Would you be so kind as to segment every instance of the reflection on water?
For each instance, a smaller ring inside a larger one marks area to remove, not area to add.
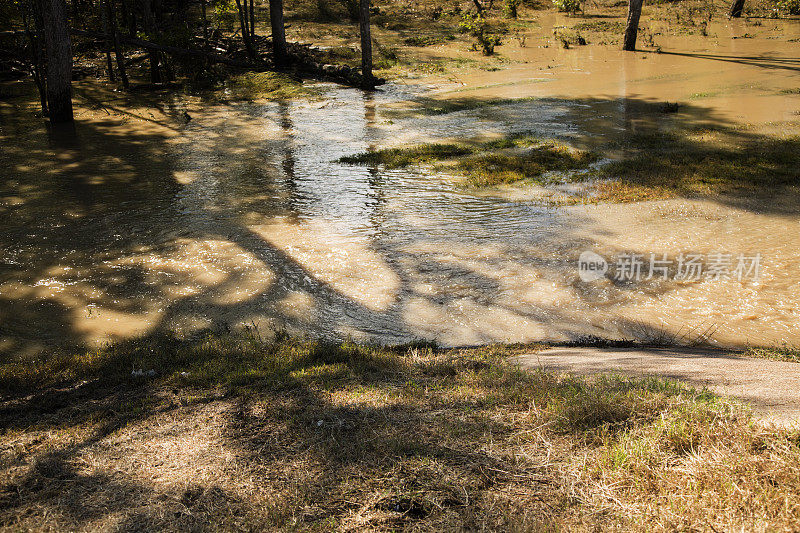
[[[334,337],[349,336],[392,342],[422,338],[453,344],[576,338],[587,334],[614,337],[697,331],[716,326],[715,341],[728,344],[800,342],[797,326],[800,313],[800,224],[796,199],[783,199],[780,210],[767,198],[749,204],[682,200],[627,205],[550,208],[502,194],[470,193],[443,178],[412,171],[348,166],[334,162],[342,155],[423,139],[532,130],[548,136],[575,137],[590,133],[599,116],[610,131],[629,131],[646,99],[534,100],[431,116],[387,112],[415,94],[409,87],[391,86],[373,95],[331,86],[323,102],[215,104],[188,97],[152,106],[129,103],[80,111],[76,134],[65,139],[47,133],[37,122],[7,104],[0,105],[2,256],[0,268],[0,352],[31,352],[49,344],[112,340],[164,330],[184,331],[245,324]],[[577,277],[577,255],[589,248],[609,257],[621,252],[666,253],[727,251],[764,254],[760,282],[727,280],[690,282],[659,281],[582,283]],[[193,120],[180,119],[187,109]]]

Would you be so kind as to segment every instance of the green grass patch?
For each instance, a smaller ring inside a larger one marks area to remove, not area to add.
[[[285,74],[270,72],[248,72],[230,78],[226,83],[225,88],[226,96],[236,99],[247,100],[263,99],[276,100],[292,99],[313,96],[319,93],[318,89],[305,85],[299,80]]]
[[[752,347],[747,349],[744,353],[745,356],[750,357],[762,358],[780,361],[795,362],[800,362],[800,347],[786,345],[782,346],[762,347]]]
[[[602,200],[631,201],[662,198],[670,196],[697,196],[726,194],[741,195],[772,193],[784,187],[800,184],[800,136],[776,137],[749,135],[745,132],[706,130],[643,133],[629,136],[622,145],[625,152],[621,157],[600,169],[600,176],[614,181],[605,185],[601,193]]]
[[[574,29],[578,31],[584,31],[602,33],[612,33],[616,35],[620,35],[624,33],[625,29],[625,23],[618,20],[607,20],[599,19],[601,20],[596,20],[581,22],[573,26]]]
[[[597,154],[576,149],[556,141],[542,141],[528,134],[516,134],[492,140],[455,143],[436,143],[400,148],[392,148],[342,157],[339,162],[350,164],[382,165],[388,168],[402,168],[410,166],[438,163],[436,169],[452,172],[465,177],[465,184],[476,187],[485,187],[528,180],[544,183],[548,181],[544,176],[549,172],[562,172],[583,169],[598,159]]]

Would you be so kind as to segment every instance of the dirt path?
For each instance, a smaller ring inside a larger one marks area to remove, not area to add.
[[[800,426],[800,364],[794,363],[739,357],[716,351],[673,349],[635,349],[568,348],[562,347],[517,357],[517,361],[522,367],[558,370],[583,375],[601,372],[619,372],[630,375],[649,375],[678,380],[696,387],[707,387],[714,392],[743,400],[751,405],[756,416],[763,421],[787,426],[792,425]]]

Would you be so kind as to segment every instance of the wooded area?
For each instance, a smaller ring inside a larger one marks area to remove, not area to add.
[[[31,76],[40,92],[42,113],[53,122],[68,122],[72,120],[70,84],[76,51],[70,38],[81,37],[78,54],[91,50],[103,53],[108,80],[126,90],[130,88],[129,66],[146,62],[148,83],[161,84],[183,77],[213,77],[214,64],[255,71],[290,71],[298,76],[324,78],[368,89],[373,88],[382,81],[373,76],[373,41],[370,24],[370,12],[374,9],[369,0],[349,0],[344,2],[352,20],[357,21],[360,35],[361,70],[320,62],[307,46],[287,42],[283,0],[272,0],[257,6],[253,0],[71,0],[3,0],[0,5],[7,26],[1,33],[0,52],[9,60],[0,64],[4,77]],[[473,0],[474,15],[465,12],[463,26],[480,41],[484,53],[491,54],[500,38],[486,34],[484,18],[495,7],[492,1]],[[643,0],[629,0],[627,20],[622,50],[635,51]],[[744,0],[733,0],[728,17],[741,17],[744,9]],[[519,1],[505,0],[502,10],[514,19]],[[582,9],[580,2],[563,6],[566,11]],[[229,27],[223,28],[219,20],[227,18]]]
[[[53,123],[72,121],[71,84],[75,56],[72,43],[74,37],[86,38],[80,49],[93,48],[104,52],[108,79],[112,83],[120,82],[123,90],[130,88],[129,66],[134,56],[145,52],[150,84],[163,84],[180,76],[209,74],[214,64],[256,71],[292,71],[302,76],[333,78],[337,81],[370,89],[380,82],[372,76],[372,51],[369,20],[369,1],[362,1],[359,11],[363,53],[362,73],[316,62],[307,49],[289,46],[286,41],[283,0],[269,0],[269,33],[264,37],[254,0],[235,0],[235,7],[221,2],[209,4],[206,0],[147,0],[135,2],[123,0],[72,1],[69,6],[65,0],[25,0],[1,5],[7,25],[0,34],[5,39],[0,48],[9,48],[4,56],[16,58],[0,69],[7,70],[5,78],[31,75],[40,91],[42,111]],[[233,15],[238,25],[226,31],[209,19],[209,8],[214,9],[216,18]]]

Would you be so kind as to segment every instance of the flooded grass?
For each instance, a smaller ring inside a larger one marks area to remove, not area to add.
[[[518,152],[485,153],[459,160],[455,166],[458,172],[466,176],[468,185],[476,187],[487,187],[518,182],[525,180],[546,184],[552,180],[545,177],[545,173],[585,169],[599,158],[596,154],[575,149],[567,145],[552,141],[548,141]],[[564,180],[562,176],[554,179],[558,181]]]
[[[274,100],[285,100],[319,95],[319,88],[304,85],[300,80],[284,74],[272,72],[247,72],[231,77],[228,81],[224,90],[225,95],[234,99],[249,100],[261,99]]]
[[[280,337],[271,342],[252,335],[201,335],[188,339],[155,337],[77,351],[43,352],[31,359],[9,355],[0,362],[0,529],[42,530],[111,529],[132,530],[252,529],[491,530],[791,530],[800,520],[800,446],[797,432],[758,427],[744,408],[725,399],[667,381],[609,377],[582,378],[519,370],[507,361],[508,354],[537,350],[537,346],[493,346],[449,351],[424,343],[392,347]],[[628,202],[683,196],[777,194],[798,182],[799,137],[767,137],[734,130],[677,130],[634,133],[602,148],[620,157],[587,176],[604,178],[597,186],[597,201]],[[589,168],[599,154],[523,133],[486,141],[465,140],[378,150],[341,158],[340,162],[399,168],[421,165],[464,176],[467,186],[482,187],[528,181],[544,184],[566,179],[562,174]],[[403,69],[441,73],[464,65],[496,71],[503,58],[421,57],[396,48],[399,43],[421,49],[449,42],[466,49],[467,39],[456,34],[457,14],[437,12],[433,1],[375,13],[377,68],[399,72]],[[287,75],[257,73],[238,76],[229,83],[230,95],[243,99],[290,99],[308,96],[312,90]],[[657,4],[655,20],[674,22],[673,33],[707,33],[698,2]],[[432,116],[483,108],[485,101],[461,99],[425,102],[409,113]],[[569,31],[576,38],[582,30],[618,40],[620,20],[577,22]],[[320,39],[355,41],[357,28],[348,20],[322,27]],[[746,355],[789,361],[800,361],[797,347],[753,348]],[[309,2],[312,18],[347,19],[347,2],[325,13],[324,2]],[[255,168],[264,163],[262,138],[256,142],[225,146],[218,152],[257,153]],[[356,64],[356,48],[339,42],[328,50],[332,60]],[[267,181],[242,172],[245,198],[259,197]],[[287,141],[282,167],[293,186],[296,160]],[[168,175],[169,168],[132,165],[131,176]],[[260,244],[250,233],[223,227],[225,238]],[[60,311],[55,305],[36,307],[33,323]],[[137,137],[117,136],[112,145],[142,146]],[[643,43],[655,47],[657,28],[642,29]],[[422,264],[420,270],[444,269],[446,279],[466,279],[439,265]],[[165,150],[153,143],[150,158],[160,162]],[[143,268],[129,275],[133,285],[148,272]],[[721,95],[710,90],[693,95],[704,100]],[[136,233],[124,219],[116,233]],[[29,281],[36,284],[53,270],[44,269]],[[127,159],[138,164],[146,158],[141,150]],[[120,287],[120,277],[108,278],[108,287]],[[233,276],[229,286],[239,288],[246,284]],[[485,252],[477,249],[464,252],[469,259]],[[170,197],[186,198],[158,185]],[[571,295],[553,301],[561,308]],[[308,36],[318,26],[302,25]],[[85,176],[106,175],[90,168]],[[433,223],[451,230],[451,221]],[[515,260],[505,257],[490,268]],[[98,244],[87,243],[88,257]],[[108,203],[117,209],[119,194]],[[347,315],[336,307],[330,315]]]
[[[506,355],[535,347],[500,347],[443,350],[424,344],[390,348],[287,338],[264,342],[255,335],[206,335],[193,340],[162,338],[125,343],[61,358],[58,363],[3,365],[3,384],[14,383],[16,391],[4,396],[1,412],[4,425],[0,521],[5,527],[25,529],[103,529],[122,523],[171,531],[210,526],[216,529],[256,528],[438,530],[442,528],[525,530],[533,528],[591,530],[600,526],[647,530],[696,527],[762,529],[790,528],[800,517],[800,452],[794,432],[755,427],[744,409],[724,399],[667,381],[613,377],[580,378],[522,371],[507,362]],[[131,376],[131,370],[144,369],[144,377]]]
[[[338,162],[349,164],[374,165],[381,165],[389,169],[403,168],[414,165],[436,162],[473,153],[474,148],[461,144],[432,143],[434,144],[421,145],[404,148],[392,148],[342,157]]]
[[[433,166],[434,170],[464,176],[464,184],[473,187],[489,187],[526,181],[543,185],[549,185],[592,179],[597,180],[590,185],[592,195],[581,201],[626,203],[681,197],[708,197],[727,195],[769,194],[800,183],[800,137],[751,134],[746,129],[681,127],[668,130],[649,128],[618,140],[609,140],[594,151],[580,150],[558,140],[542,140],[528,133],[509,135],[489,141],[461,140],[449,143],[436,143],[378,150],[341,158],[340,162],[351,164],[380,165],[390,169],[421,165]],[[588,169],[605,154],[611,160],[596,169]],[[661,114],[681,109],[676,104],[661,105]],[[484,105],[486,109],[496,109],[500,104],[493,102]]]
[[[544,184],[551,180],[544,176],[550,172],[562,172],[586,168],[598,159],[597,154],[577,149],[556,141],[543,141],[528,134],[516,134],[492,140],[442,144],[435,143],[401,148],[394,148],[362,153],[341,158],[340,162],[351,164],[361,164],[382,165],[387,168],[400,168],[417,165],[441,163],[435,168],[466,177],[464,185],[475,187],[487,187],[518,182],[526,180]]]
[[[718,195],[725,194],[744,195],[780,191],[783,187],[797,185],[800,180],[797,169],[800,164],[800,137],[794,136],[780,137],[740,135],[731,131],[697,130],[685,132],[660,132],[630,136],[625,145],[629,153],[601,168],[601,176],[615,181],[601,188],[600,200],[615,201],[633,201],[678,196]]]

